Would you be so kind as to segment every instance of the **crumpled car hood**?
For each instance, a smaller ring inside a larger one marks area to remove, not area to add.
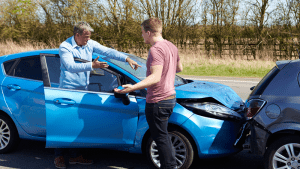
[[[197,99],[211,97],[215,99],[227,107],[234,110],[240,108],[240,106],[244,104],[243,100],[239,97],[235,91],[228,86],[221,84],[212,82],[202,81],[193,80],[193,82],[183,85],[179,86],[175,88],[176,92],[176,98],[181,99],[189,99],[193,98]]]

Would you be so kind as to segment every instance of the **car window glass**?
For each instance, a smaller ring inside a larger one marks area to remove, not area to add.
[[[8,73],[12,66],[15,62],[17,60],[14,60],[10,61],[4,62],[3,66],[4,65],[5,72]]]
[[[39,56],[36,56],[32,57],[22,58],[20,62],[18,64],[13,70],[11,75],[14,76],[31,79],[36,80],[41,80],[42,82],[42,75],[41,68],[40,57]]]
[[[251,96],[254,95],[262,95],[264,91],[273,79],[279,72],[280,70],[276,67],[278,66],[274,66],[264,77],[257,85],[254,89],[250,94]]]
[[[88,89],[90,91],[102,92],[106,92],[113,93],[114,89],[114,88],[118,87],[118,81],[117,76],[105,70],[101,69],[96,69],[95,71],[91,71],[89,84]]]
[[[60,58],[58,57],[49,57],[51,56],[47,57],[46,58],[48,70],[50,81],[52,87],[58,87],[59,83],[60,75]]]

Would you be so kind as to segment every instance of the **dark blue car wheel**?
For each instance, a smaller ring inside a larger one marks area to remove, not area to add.
[[[178,131],[174,130],[175,131],[169,131],[169,135],[175,152],[175,156],[178,168],[179,169],[188,169],[192,163],[194,158],[194,153],[193,148],[190,142],[186,136]],[[160,163],[159,156],[157,148],[155,141],[150,137],[147,143],[146,151],[147,155],[148,161],[150,161],[153,166],[157,168],[160,168]]]
[[[13,122],[8,118],[2,115],[0,115],[0,154],[7,153],[13,150],[18,147],[19,138],[17,130]]]
[[[295,135],[291,135],[289,136],[285,136],[276,140],[269,146],[268,147],[266,153],[265,152],[264,159],[265,169],[279,169],[283,168],[292,169],[299,169],[300,167],[300,137]]]

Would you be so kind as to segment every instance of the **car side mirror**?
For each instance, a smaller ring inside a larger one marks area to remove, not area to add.
[[[256,87],[254,86],[250,88],[251,91]]]
[[[130,103],[130,102],[129,98],[128,93],[124,94],[114,92],[115,99],[116,98],[121,98],[124,105],[129,105]],[[119,86],[118,89],[123,90],[121,89],[125,89],[121,86]]]

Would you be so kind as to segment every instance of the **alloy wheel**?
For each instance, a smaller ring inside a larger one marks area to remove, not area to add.
[[[274,169],[279,169],[283,168],[290,169],[300,169],[300,144],[298,143],[290,143],[282,146],[276,151],[272,159],[272,162]]]
[[[169,136],[171,140],[173,147],[174,152],[175,150],[175,156],[178,168],[179,168],[185,163],[187,156],[187,148],[183,140],[179,137],[173,134],[169,133]],[[157,146],[154,140],[151,144],[150,150],[151,154],[152,161],[153,161],[155,165],[159,168],[161,164],[160,163],[158,151]]]
[[[9,143],[10,139],[10,131],[9,126],[5,123],[6,122],[0,119],[0,150],[4,149]]]

